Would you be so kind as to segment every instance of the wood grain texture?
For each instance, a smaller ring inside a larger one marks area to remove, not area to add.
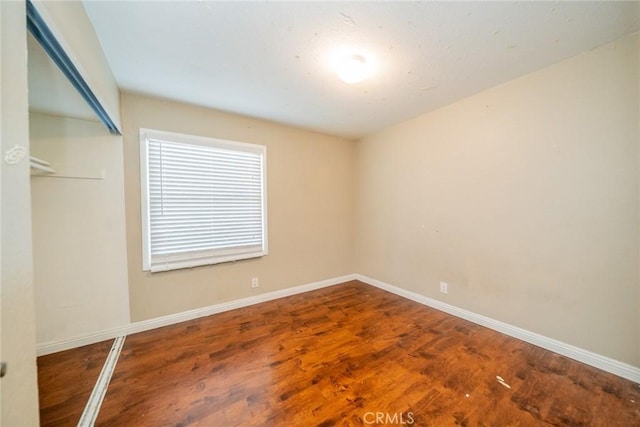
[[[102,342],[44,356],[37,357],[40,413],[40,422],[42,426],[76,426],[97,380],[111,348],[113,340]]]
[[[96,425],[117,426],[350,426],[373,425],[466,426],[640,426],[640,390],[636,384],[518,340],[356,281],[174,325],[128,336]],[[499,375],[509,387],[498,382]]]

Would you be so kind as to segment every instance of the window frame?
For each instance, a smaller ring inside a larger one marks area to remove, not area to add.
[[[202,266],[262,257],[268,255],[267,189],[267,151],[264,145],[213,138],[144,128],[140,128],[139,135],[140,150],[141,226],[143,271],[155,272],[197,267]],[[228,250],[211,248],[211,252],[217,251],[217,255],[192,256],[176,253],[167,255],[164,264],[153,263],[151,251],[151,234],[149,172],[149,140],[157,140],[182,144],[195,145],[233,151],[240,151],[258,154],[262,157],[262,181],[261,190],[262,212],[262,250],[240,253],[235,249]]]

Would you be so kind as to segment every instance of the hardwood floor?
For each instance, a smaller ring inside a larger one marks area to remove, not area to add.
[[[344,284],[203,318],[127,337],[96,423],[102,426],[351,426],[374,425],[460,426],[640,426],[640,390],[637,384],[512,338],[358,282]]]
[[[42,426],[49,426],[76,425],[98,378],[111,347],[113,340],[98,343],[37,358],[40,414],[40,422]]]

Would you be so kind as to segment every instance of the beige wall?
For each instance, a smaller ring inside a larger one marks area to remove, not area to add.
[[[0,164],[0,232],[1,238],[0,253],[0,359],[8,364],[7,374],[0,382],[0,426],[35,426],[39,424],[35,346],[35,331],[33,294],[29,172],[28,156],[18,163],[11,165],[4,162],[4,153],[16,145],[29,149],[27,103],[26,32],[23,1],[4,2],[0,1],[0,150],[2,157]]]
[[[125,174],[129,286],[132,321],[137,321],[174,313],[353,273],[353,142],[262,121],[178,103],[123,93],[122,102],[125,150]],[[153,274],[142,271],[139,160],[139,128],[146,128],[261,144],[267,146],[267,175],[269,255],[263,258]],[[261,287],[251,290],[251,277],[259,277]]]
[[[129,320],[124,198],[123,137],[110,135],[103,125],[98,122],[31,113],[29,117],[31,151],[33,155],[50,162],[60,175],[74,178],[35,177],[31,178],[36,320],[36,338],[38,345],[84,336],[127,325]],[[85,179],[103,175],[104,179]]]
[[[356,144],[356,272],[640,367],[639,294],[638,258],[639,254],[639,99],[638,38],[637,34],[525,76],[391,128]],[[438,293],[439,281],[449,282],[449,295]]]

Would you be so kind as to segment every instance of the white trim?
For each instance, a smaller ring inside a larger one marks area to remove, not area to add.
[[[148,170],[148,146],[145,131],[144,129],[140,129],[139,133],[140,165],[140,191],[141,207],[140,211],[141,217],[142,253],[143,267],[143,271],[149,271],[151,264],[150,249],[149,214],[149,199]]]
[[[92,391],[84,410],[78,423],[78,427],[90,427],[94,426],[96,420],[102,403],[114,371],[126,337],[120,336],[115,338],[114,342]]]
[[[387,283],[358,274],[356,274],[356,279],[360,281],[387,291],[397,295],[491,329],[540,347],[616,375],[640,384],[640,368],[598,354],[524,329],[466,310],[457,307]]]
[[[269,301],[347,282],[353,280],[357,280],[419,303],[489,328],[529,343],[635,382],[640,384],[640,368],[592,352],[485,316],[468,311],[360,274],[352,274],[343,276],[231,301],[139,322],[61,341],[44,343],[37,346],[37,357],[102,341],[124,335],[141,332],[189,320]]]
[[[38,344],[36,350],[37,356],[41,356],[99,342],[121,336],[145,331],[223,312],[306,292],[339,284],[356,279],[356,275],[352,274],[284,289],[200,308],[156,318],[137,322],[91,334],[80,336],[65,340]]]

